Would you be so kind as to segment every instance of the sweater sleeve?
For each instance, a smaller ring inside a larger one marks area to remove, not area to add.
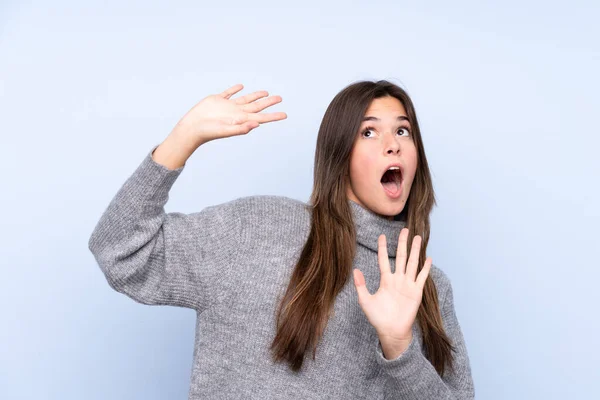
[[[240,216],[234,201],[206,208],[200,212],[185,214],[176,212],[165,213],[164,206],[168,200],[170,188],[185,167],[170,169],[154,161],[152,156],[157,144],[146,156],[142,162],[117,192],[98,222],[89,239],[88,246],[111,287],[140,303],[151,305],[170,305],[201,310],[206,306],[210,298],[207,281],[211,276],[232,263],[240,237]]]
[[[447,289],[441,308],[441,313],[445,330],[457,352],[453,352],[454,360],[453,369],[446,367],[443,377],[440,377],[435,368],[423,354],[420,343],[415,336],[407,349],[397,358],[393,360],[386,360],[383,354],[380,343],[377,347],[377,360],[387,377],[384,393],[384,399],[453,399],[457,400],[474,399],[474,386],[472,378],[471,369],[466,346],[454,306],[452,286],[448,278],[444,276]]]

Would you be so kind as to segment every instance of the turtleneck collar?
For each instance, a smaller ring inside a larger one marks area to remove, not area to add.
[[[378,252],[378,238],[382,233],[386,237],[388,257],[396,257],[397,246],[400,232],[406,225],[406,220],[390,220],[365,208],[351,200],[348,200],[351,208],[356,229],[357,242],[373,251]]]

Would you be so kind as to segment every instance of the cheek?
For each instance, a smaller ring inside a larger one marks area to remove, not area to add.
[[[411,187],[417,173],[417,155],[415,150],[414,155],[405,153],[405,158],[406,163],[404,173],[405,171],[404,177],[404,181],[408,189]]]
[[[352,154],[350,165],[350,176],[352,185],[354,188],[368,186],[372,185],[375,175],[374,167],[376,164],[376,158],[372,152],[361,152],[358,148],[357,151]]]
[[[408,172],[407,176],[408,180],[412,182],[416,173],[417,165],[418,163],[417,158],[418,158],[417,154],[416,149],[413,148],[411,152],[407,152],[406,157],[406,165]]]

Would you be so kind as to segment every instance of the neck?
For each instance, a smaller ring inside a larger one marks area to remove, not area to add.
[[[398,243],[398,239],[400,232],[406,225],[406,221],[402,219],[396,221],[395,217],[388,217],[377,214],[349,199],[348,201],[352,211],[354,223],[356,228],[357,242],[361,245],[377,252],[378,248],[378,237],[383,233],[386,238],[388,254],[389,257],[395,257]]]

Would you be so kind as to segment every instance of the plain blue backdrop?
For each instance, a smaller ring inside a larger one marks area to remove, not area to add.
[[[486,5],[476,1],[430,2],[424,3],[389,1],[352,2],[247,2],[62,1],[4,1],[0,6],[0,115],[2,190],[1,268],[0,397],[6,399],[187,399],[193,351],[195,313],[188,309],[143,306],[111,290],[86,246],[93,228],[112,197],[152,147],[162,141],[183,114],[204,97],[238,83],[245,84],[244,94],[263,88],[284,98],[273,110],[288,112],[288,120],[264,125],[247,135],[206,144],[193,155],[171,192],[167,211],[191,212],[238,197],[256,194],[277,194],[307,201],[311,190],[314,147],[321,118],[332,97],[346,85],[360,79],[388,79],[403,86],[414,99],[438,201],[433,213],[429,257],[452,278],[457,314],[467,342],[478,399],[600,399],[598,338],[600,185],[598,106],[600,59],[599,5],[592,2],[505,1]]]

